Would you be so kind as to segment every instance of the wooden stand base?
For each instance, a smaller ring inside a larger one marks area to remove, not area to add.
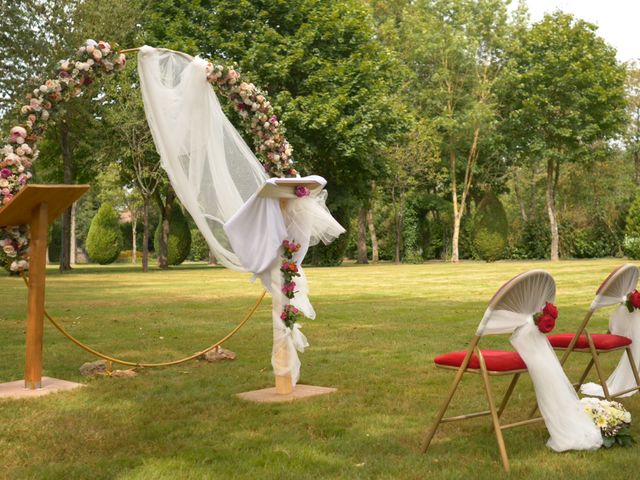
[[[36,389],[32,389],[25,386],[24,380],[9,382],[0,384],[0,399],[18,399],[38,397],[58,392],[76,389],[86,385],[78,383],[47,377],[41,377],[41,387]]]
[[[275,389],[277,394],[282,395],[288,395],[292,393],[294,389],[290,375],[280,376],[276,375],[275,378],[276,382],[275,383]]]
[[[279,394],[274,387],[251,391],[237,394],[238,397],[244,400],[261,403],[289,402],[299,399],[328,394],[336,392],[337,388],[297,384],[290,394]]]

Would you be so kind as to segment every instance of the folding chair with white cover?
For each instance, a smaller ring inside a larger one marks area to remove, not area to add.
[[[436,367],[456,370],[454,381],[446,398],[424,440],[423,451],[427,450],[440,424],[448,422],[490,415],[505,471],[510,471],[509,463],[502,431],[509,428],[529,424],[543,419],[550,434],[547,446],[556,451],[598,449],[602,443],[601,433],[583,409],[576,394],[547,339],[534,323],[533,315],[542,310],[547,302],[553,303],[556,289],[554,280],[549,273],[539,270],[533,270],[516,276],[500,288],[491,300],[475,335],[466,351],[448,353],[435,358]],[[500,424],[500,418],[521,374],[528,371],[531,376],[542,417],[506,424]],[[481,375],[490,410],[443,418],[465,373],[476,373]],[[510,341],[517,351],[480,350],[478,344],[485,335],[504,334],[511,333]],[[491,375],[514,375],[512,380],[500,404],[497,409],[489,380]]]
[[[575,333],[563,333],[549,336],[549,341],[555,350],[565,350],[561,360],[563,366],[572,352],[581,352],[591,354],[591,359],[576,385],[576,389],[581,389],[582,394],[604,397],[609,400],[613,398],[632,395],[640,389],[640,378],[638,374],[638,359],[640,359],[640,311],[629,312],[625,304],[628,294],[636,289],[639,272],[635,265],[625,264],[614,270],[602,283],[584,319]],[[619,307],[610,315],[609,332],[605,334],[588,333],[587,326],[593,315],[598,309],[614,305]],[[600,361],[600,354],[615,351],[624,351],[616,369],[606,381]],[[600,384],[592,383],[582,385],[594,364]]]

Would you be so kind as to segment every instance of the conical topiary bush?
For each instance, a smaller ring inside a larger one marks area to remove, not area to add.
[[[188,257],[191,247],[191,233],[186,219],[179,205],[174,205],[171,211],[169,223],[168,256],[167,260],[169,265],[179,265]],[[159,253],[159,249],[162,222],[160,222],[155,232],[154,239],[154,250]]]
[[[473,222],[473,246],[478,256],[482,259],[489,262],[498,260],[502,257],[508,241],[508,221],[504,208],[497,197],[491,192],[487,192],[479,204]]]
[[[103,265],[112,263],[118,258],[123,246],[123,240],[121,231],[119,225],[119,218],[117,213],[113,206],[108,203],[104,203],[100,208],[91,223],[86,242],[87,252],[90,258],[94,261]]]

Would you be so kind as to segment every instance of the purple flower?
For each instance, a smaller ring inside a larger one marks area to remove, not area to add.
[[[310,195],[310,190],[306,187],[300,185],[295,187],[295,193],[297,197],[301,198]]]
[[[0,177],[5,178],[7,178],[11,176],[12,175],[12,171],[11,170],[7,168],[4,168],[0,170]]]
[[[275,115],[273,115],[269,120],[269,122],[273,124],[277,122],[278,120],[277,116]]]

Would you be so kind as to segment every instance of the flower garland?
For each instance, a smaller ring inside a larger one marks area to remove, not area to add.
[[[625,304],[629,312],[629,313],[633,313],[635,309],[640,309],[640,293],[637,289],[632,292],[628,294]]]
[[[262,157],[262,163],[267,173],[272,177],[295,177],[298,173],[292,166],[292,148],[284,136],[285,130],[275,113],[273,107],[266,97],[266,92],[262,91],[252,83],[241,81],[240,73],[231,67],[226,67],[222,65],[213,65],[209,63],[206,68],[208,81],[219,89],[224,96],[232,102],[233,107],[252,132],[254,144],[257,154]]]
[[[47,80],[27,96],[28,103],[19,110],[24,122],[11,128],[7,143],[0,151],[0,205],[7,204],[32,177],[31,168],[38,155],[36,144],[45,131],[47,123],[60,111],[61,104],[82,94],[83,90],[97,79],[124,70],[127,58],[105,41],[87,40],[85,44],[77,50],[73,57],[59,62],[57,78]],[[284,177],[297,175],[297,171],[292,167],[292,148],[284,136],[284,127],[275,114],[272,106],[264,93],[253,84],[242,81],[240,73],[233,68],[209,63],[207,67],[207,79],[228,99],[252,132],[255,148],[267,173],[271,176]],[[29,230],[27,225],[0,228],[0,263],[13,273],[28,269],[27,255],[29,242]]]
[[[631,421],[631,414],[618,402],[590,397],[583,397],[581,402],[585,411],[601,431],[603,439],[603,447],[609,448],[616,444],[626,447],[631,446],[634,442],[629,429]]]
[[[78,49],[73,58],[60,61],[57,78],[49,79],[26,96],[29,103],[21,107],[20,113],[25,122],[11,129],[7,144],[1,149],[0,174],[0,203],[5,206],[32,177],[31,168],[38,155],[36,143],[46,130],[47,122],[51,120],[60,109],[60,104],[82,94],[83,89],[92,83],[95,79],[124,69],[126,61],[125,56],[116,52],[108,42],[87,40],[86,44]],[[0,228],[1,263],[13,273],[28,269],[27,255],[29,240],[29,230],[27,225]]]
[[[293,260],[293,254],[299,251],[301,247],[300,243],[291,242],[285,239],[282,243],[283,253],[283,261],[280,270],[283,276],[283,283],[281,289],[282,293],[291,301],[297,292],[295,289],[297,285],[293,279],[300,276],[297,265]],[[284,306],[280,318],[288,328],[292,328],[299,316],[299,309],[290,304]]]
[[[540,331],[545,334],[551,332],[555,327],[556,321],[559,314],[557,307],[554,304],[546,302],[544,307],[542,311],[537,313],[533,316],[534,322]]]

